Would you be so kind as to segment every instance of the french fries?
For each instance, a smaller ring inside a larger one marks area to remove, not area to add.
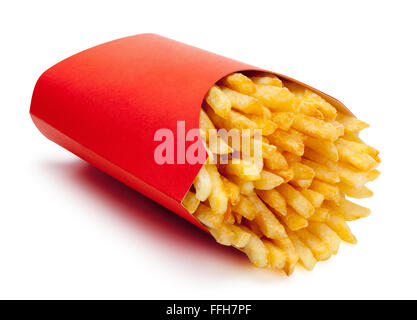
[[[244,252],[256,267],[281,269],[288,275],[292,274],[298,261],[308,270],[312,270],[318,261],[326,260],[338,252],[342,240],[352,244],[358,242],[346,223],[368,216],[371,210],[354,203],[345,197],[363,198],[372,196],[372,191],[364,185],[376,179],[380,173],[376,168],[380,162],[378,150],[366,144],[359,138],[358,133],[370,125],[337,109],[320,95],[298,84],[287,81],[282,82],[276,75],[262,72],[248,74],[234,73],[221,80],[208,91],[200,116],[200,132],[210,157],[200,170],[189,192],[185,195],[182,204],[194,217],[202,223],[219,243],[236,248]],[[216,136],[221,129],[233,130],[235,134],[249,138],[249,149],[244,147],[243,141],[236,145]],[[225,159],[227,163],[212,163],[218,158]],[[256,129],[261,130],[261,136],[256,139]]]

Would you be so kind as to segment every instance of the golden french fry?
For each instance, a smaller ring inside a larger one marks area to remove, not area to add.
[[[196,196],[196,194],[191,191],[188,191],[182,201],[182,204],[186,210],[192,214],[196,211],[200,203],[200,201]]]
[[[309,221],[316,222],[327,222],[329,215],[329,209],[321,207],[320,208],[316,208],[314,213],[309,219]]]
[[[347,140],[339,139],[335,143],[340,159],[340,161],[349,163],[358,169],[362,171],[368,171],[376,167],[378,163],[373,157],[368,154],[363,152],[360,152],[351,146],[355,143]]]
[[[269,85],[256,85],[256,91],[250,95],[258,99],[267,107],[274,111],[282,111],[297,112],[297,107],[295,104],[295,97],[287,88],[283,88]]]
[[[210,176],[207,171],[205,165],[203,165],[200,170],[195,179],[193,184],[196,191],[196,198],[203,202],[204,201],[208,198],[210,194],[212,189],[212,185],[211,181]]]
[[[371,157],[375,158],[378,156],[379,152],[378,150],[370,146],[365,144],[362,142],[356,142],[348,140],[348,139],[341,138],[340,137],[339,142],[353,151],[357,153],[366,153],[370,155]]]
[[[241,196],[239,201],[236,205],[232,205],[232,212],[238,213],[239,214],[249,220],[253,220],[255,217],[257,211],[256,210],[255,206],[249,200],[246,196]]]
[[[265,156],[264,163],[266,168],[273,170],[287,169],[288,168],[288,164],[282,153],[277,150],[273,152],[268,154],[263,153]]]
[[[214,85],[210,89],[205,99],[208,105],[212,108],[215,113],[224,118],[227,117],[231,110],[231,102],[218,86]]]
[[[305,218],[298,214],[291,208],[289,208],[291,207],[287,208],[287,215],[283,216],[280,218],[291,231],[294,231],[302,229],[307,227],[309,223]]]
[[[286,200],[287,204],[293,208],[296,212],[302,216],[307,219],[314,214],[314,207],[301,193],[291,186],[287,184],[284,184],[277,187],[277,190],[283,195]]]
[[[239,203],[240,199],[240,191],[239,186],[235,184],[225,177],[221,176],[225,189],[225,190],[232,205],[235,205]]]
[[[214,229],[218,228],[221,224],[223,220],[223,215],[219,215],[214,213],[211,209],[211,208],[201,203],[200,204],[194,214],[194,215],[201,223],[210,228]]]
[[[355,142],[360,143],[364,143],[362,139],[359,137],[358,133],[354,132],[345,132],[343,136],[343,140],[344,139]]]
[[[335,120],[328,120],[328,122],[334,126],[337,130],[337,135],[340,137],[344,135],[344,128],[343,124],[342,124],[339,122]]]
[[[306,229],[303,229],[296,231],[296,234],[301,241],[310,248],[315,258],[319,261],[321,261],[329,259],[331,255],[331,252],[328,246],[322,241],[317,237],[307,230]]]
[[[225,170],[227,174],[231,175],[235,175],[245,180],[252,181],[259,180],[261,176],[261,171],[259,167],[253,162],[247,160],[241,159],[235,159],[235,162],[230,162],[229,160],[229,163],[225,165]]]
[[[231,89],[225,87],[221,89],[227,97],[231,103],[232,107],[233,108],[244,113],[262,115],[264,114],[263,107],[262,103],[257,99],[253,97],[243,94]]]
[[[337,161],[339,160],[339,156],[337,148],[333,142],[327,141],[322,140],[311,137],[307,137],[304,141],[305,146],[306,148],[305,152],[304,153],[304,157],[308,157],[309,159],[308,152],[309,154],[309,150],[306,149],[314,150],[313,152],[314,152],[329,159],[333,161]]]
[[[253,83],[260,85],[268,85],[280,87],[283,87],[282,81],[276,76],[272,74],[265,74],[263,75],[250,77]]]
[[[344,113],[338,113],[336,119],[338,121],[344,125],[346,133],[347,132],[358,132],[370,126],[366,123],[351,116],[343,114]]]
[[[300,99],[299,104],[300,113],[304,114],[304,115],[312,117],[323,120],[325,118],[322,112],[316,108],[313,104],[303,100],[299,98]]]
[[[337,128],[330,123],[316,118],[307,116],[302,114],[296,114],[293,122],[291,127],[305,134],[313,137],[330,141],[335,141],[339,136]]]
[[[235,225],[231,225],[230,227],[234,235],[232,242],[232,245],[237,248],[241,248],[245,247],[248,243],[251,237],[251,234],[240,227]]]
[[[309,90],[305,90],[304,96],[302,97],[302,101],[307,103],[311,103],[313,105],[319,110],[320,110],[325,117],[325,118],[330,119],[332,120],[336,118],[337,114],[337,110],[329,103],[318,95]]]
[[[212,185],[212,191],[209,196],[208,199],[210,206],[215,213],[220,215],[225,213],[227,209],[228,199],[224,186],[217,169],[215,165],[210,164],[205,166],[210,178]]]
[[[295,233],[291,232],[290,231],[289,236],[289,237],[294,245],[296,251],[299,257],[299,260],[304,267],[308,270],[312,270],[317,262],[317,261],[310,249],[299,239]]]
[[[318,192],[322,194],[326,200],[332,200],[336,202],[340,201],[340,193],[338,188],[336,185],[332,185],[322,181],[315,179],[314,179],[310,187],[311,190]]]
[[[295,162],[290,165],[290,166],[294,172],[294,176],[292,180],[312,180],[315,176],[315,172],[311,167],[304,164],[300,162]]]
[[[293,272],[296,265],[299,259],[299,257],[292,241],[287,236],[285,237],[280,239],[274,240],[272,240],[272,242],[282,249],[286,253],[287,257],[284,268],[284,270],[289,277]]]
[[[255,181],[254,182],[255,189],[262,190],[270,190],[280,185],[284,182],[284,179],[280,176],[268,171],[264,170],[263,170],[260,175],[260,179]]]
[[[330,202],[331,203],[326,203],[326,206],[332,210],[332,212],[340,216],[346,221],[351,221],[366,217],[371,213],[370,209],[367,208],[354,203],[346,199],[342,198],[340,201],[340,205],[336,205]]]
[[[312,204],[314,208],[320,208],[324,200],[324,196],[320,193],[309,189],[300,189],[301,194]]]
[[[289,182],[292,185],[298,188],[305,189],[309,188],[313,180],[314,179],[305,179],[303,180],[299,179],[297,180],[293,180]]]
[[[323,223],[311,222],[310,221],[308,228],[309,231],[316,236],[326,244],[329,248],[332,254],[336,254],[338,251],[340,244],[341,241],[339,237],[336,232],[331,229],[330,227]]]
[[[279,129],[277,129],[274,133],[268,136],[268,139],[274,144],[278,147],[283,149],[284,150],[300,156],[303,155],[304,151],[304,144],[302,139],[285,131],[283,131]]]
[[[273,268],[282,269],[284,268],[286,260],[286,255],[285,251],[284,251],[275,245],[271,242],[267,240],[263,240],[264,245],[265,245],[269,252],[269,266]]]
[[[249,199],[255,207],[257,211],[255,218],[256,223],[258,224],[264,235],[271,239],[280,239],[287,236],[284,228],[275,216],[258,197],[255,193],[248,197]]]
[[[257,128],[262,130],[262,135],[267,136],[271,135],[278,127],[276,123],[271,120],[268,119],[263,116],[255,115],[246,115],[249,119],[257,124]]]
[[[228,178],[239,187],[240,191],[241,194],[246,195],[247,195],[251,194],[254,190],[254,185],[252,181],[248,181],[239,177],[235,175],[229,175]]]
[[[248,95],[255,92],[256,88],[252,80],[241,73],[234,73],[224,78],[223,83],[230,88],[244,94]]]
[[[232,214],[231,206],[229,203],[226,211],[223,216],[224,217],[223,220],[224,224],[231,225],[233,225],[235,222],[235,218],[233,212]]]
[[[307,159],[302,159],[302,163],[313,169],[315,173],[315,177],[320,180],[330,183],[336,183],[340,182],[340,178],[338,172],[326,166]]]
[[[272,121],[276,124],[279,129],[286,131],[290,128],[295,118],[295,114],[291,112],[274,112],[276,113],[272,113],[271,118]]]
[[[270,190],[257,190],[256,192],[261,199],[273,209],[284,217],[287,213],[287,209],[285,199],[277,190],[274,189]]]
[[[248,242],[242,250],[248,257],[249,259],[255,266],[263,268],[268,266],[268,260],[269,252],[262,240],[248,229],[242,226],[241,228],[245,231],[251,234],[251,236]]]
[[[280,176],[284,179],[284,183],[286,183],[293,179],[294,175],[294,170],[293,172],[292,168],[288,168],[286,169],[274,170],[273,172]]]
[[[343,241],[353,244],[357,244],[357,240],[350,230],[350,229],[343,218],[337,215],[331,214],[330,214],[326,223],[330,228],[334,230]]]
[[[232,245],[235,236],[233,232],[230,227],[231,226],[223,225],[219,225],[219,226],[215,228],[211,228],[209,227],[208,229],[210,233],[215,239],[217,242],[223,245],[228,246]]]
[[[364,186],[356,186],[358,187],[353,186],[343,183],[339,183],[338,186],[341,191],[348,196],[354,198],[365,198],[370,197],[374,194],[373,193],[370,189],[363,185]]]

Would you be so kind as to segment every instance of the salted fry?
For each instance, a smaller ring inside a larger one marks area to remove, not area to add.
[[[190,191],[189,190],[182,201],[182,204],[186,210],[192,214],[196,211],[200,203],[200,201],[196,196],[196,194]]]
[[[242,249],[254,265],[261,268],[267,267],[268,265],[269,259],[268,261],[269,252],[268,250],[262,241],[256,235],[252,234],[248,242],[244,248]]]
[[[329,259],[331,255],[331,252],[328,246],[322,241],[317,237],[310,232],[305,229],[301,229],[303,230],[298,230],[296,233],[297,237],[306,245],[309,247],[313,254],[315,258],[319,261],[321,261]]]
[[[267,136],[271,135],[278,127],[278,125],[274,122],[273,121],[268,119],[263,116],[255,115],[247,115],[248,118],[252,121],[256,123],[257,127],[257,128],[262,130],[262,135]]]
[[[249,199],[256,208],[257,212],[255,218],[256,223],[258,224],[264,235],[271,239],[280,239],[287,236],[284,228],[275,216],[265,205],[262,201],[256,194],[249,195]]]
[[[264,245],[265,245],[269,252],[269,266],[273,268],[282,269],[285,265],[286,259],[286,255],[285,251],[284,251],[275,245],[271,242],[267,240],[263,240]]]
[[[228,246],[232,245],[235,236],[233,232],[228,225],[221,225],[215,228],[208,228],[210,234],[214,237],[217,242],[223,245]]]
[[[242,179],[246,180],[251,181],[259,180],[261,177],[261,171],[259,167],[253,162],[241,159],[238,159],[233,162],[229,162],[225,167],[226,173],[230,175],[235,175]]]
[[[270,190],[280,185],[284,182],[284,179],[280,176],[268,171],[264,170],[263,170],[260,175],[260,179],[259,179],[255,181],[254,182],[255,189],[262,190]]]
[[[225,177],[221,176],[221,178],[223,182],[225,190],[232,205],[235,205],[239,203],[240,199],[240,191],[239,186],[235,184]]]
[[[271,121],[273,121],[279,129],[286,131],[291,127],[293,123],[295,118],[295,114],[291,112],[273,112],[271,116]]]
[[[257,90],[252,80],[241,73],[234,73],[224,78],[223,83],[230,88],[244,94],[248,95],[253,93]]]
[[[309,90],[306,90],[304,95],[303,97],[303,101],[307,103],[310,103],[323,113],[323,115],[328,119],[334,120],[338,114],[336,109],[329,103],[321,97],[315,93]]]
[[[280,218],[291,231],[294,231],[302,229],[307,227],[309,223],[305,218],[295,212],[292,208],[288,208],[287,211],[287,215],[283,216]]]
[[[289,206],[291,206],[295,211],[306,219],[313,215],[314,211],[314,207],[301,193],[291,186],[287,184],[283,184],[276,189],[284,196]]]
[[[231,89],[225,87],[221,89],[227,97],[231,103],[232,108],[244,113],[253,114],[263,115],[264,112],[262,108],[263,106],[261,102],[257,99],[253,97],[243,94]]]
[[[267,107],[274,111],[280,111],[297,112],[297,107],[295,104],[295,97],[287,88],[283,88],[275,86],[267,85],[256,85],[256,91],[250,95],[258,99]]]
[[[311,168],[315,173],[315,177],[320,180],[330,183],[336,183],[340,182],[340,178],[338,172],[326,166],[307,159],[303,159],[302,162],[305,165]]]
[[[312,204],[314,208],[320,208],[324,200],[324,196],[320,193],[309,189],[303,189],[299,190],[304,197]]]
[[[245,247],[248,243],[251,237],[251,234],[240,227],[235,225],[231,225],[230,227],[232,231],[234,234],[232,241],[232,245],[237,248],[241,248]]]
[[[339,122],[344,126],[346,132],[358,132],[363,130],[364,129],[369,127],[369,124],[366,123],[351,116],[343,114],[344,113],[338,113],[336,119]]]
[[[321,207],[320,208],[316,208],[314,213],[309,219],[309,221],[316,222],[327,222],[329,215],[329,209]]]
[[[206,165],[206,169],[210,177],[211,182],[212,186],[212,191],[209,196],[208,199],[210,206],[215,213],[221,215],[225,213],[227,209],[228,199],[224,186],[217,169],[215,165]]]
[[[335,142],[336,147],[340,158],[340,161],[349,163],[358,169],[362,171],[368,171],[374,168],[378,165],[378,162],[373,158],[369,154],[361,152],[351,147],[354,142],[350,142],[346,140],[340,139]]]
[[[337,215],[331,214],[328,218],[326,224],[337,233],[340,238],[344,241],[352,244],[356,244],[357,240],[350,230],[350,229],[343,218]]]
[[[315,179],[314,179],[310,187],[311,190],[318,192],[322,194],[326,200],[332,200],[338,202],[340,199],[340,192],[337,186],[336,185],[332,185],[322,181]]]
[[[287,132],[279,129],[277,129],[274,133],[268,136],[268,139],[274,144],[278,147],[283,149],[284,150],[300,156],[303,155],[304,151],[304,145],[303,140],[298,137]]]
[[[196,191],[196,198],[200,200],[202,202],[206,200],[209,196],[211,192],[212,188],[212,183],[210,177],[210,176],[207,171],[205,166],[206,165],[202,166],[193,183]]]
[[[215,113],[224,118],[227,117],[231,110],[231,102],[218,86],[214,85],[210,89],[205,99],[208,105],[212,108]]]
[[[310,222],[308,228],[309,231],[316,236],[326,244],[329,248],[332,254],[336,254],[338,251],[341,242],[339,237],[336,232],[326,225],[327,224],[322,223]]]
[[[332,211],[333,213],[338,215],[342,217],[345,221],[351,221],[355,220],[369,216],[371,212],[368,208],[361,206],[350,201],[342,198],[340,201],[340,205],[336,205],[332,203],[331,202],[326,204]]]
[[[252,193],[254,190],[254,185],[252,181],[248,181],[237,176],[233,175],[229,175],[228,177],[230,180],[231,181],[239,187],[240,191],[240,193],[244,195],[248,195]]]
[[[194,214],[194,215],[201,223],[210,228],[214,229],[218,227],[222,223],[223,219],[223,215],[219,215],[214,213],[211,209],[211,208],[201,203],[200,204]]]
[[[241,196],[239,201],[236,205],[232,205],[232,212],[235,212],[239,214],[249,220],[253,220],[255,218],[256,212],[256,208],[249,199],[245,196]]]
[[[268,85],[280,87],[283,87],[282,81],[276,76],[272,74],[267,74],[259,76],[254,76],[250,77],[253,83],[260,85]]]
[[[285,199],[277,190],[273,189],[271,190],[258,190],[256,191],[258,195],[263,201],[277,212],[283,216],[287,215],[287,208]]]
[[[339,183],[338,186],[341,191],[348,196],[354,198],[367,198],[372,196],[373,192],[368,188],[364,185],[355,187],[344,183]]]
[[[282,153],[277,150],[274,151],[269,154],[265,155],[264,163],[266,168],[273,170],[287,169],[288,168],[288,164]]]
[[[305,134],[313,137],[331,141],[335,141],[339,136],[338,130],[335,126],[328,122],[312,117],[307,116],[302,114],[297,114],[293,122],[291,127],[292,127],[301,132]]]
[[[284,268],[285,273],[289,276],[293,273],[295,267],[299,259],[299,257],[291,240],[290,240],[287,235],[286,237],[271,241],[274,243],[283,250],[284,250],[287,256],[287,257]]]
[[[318,262],[317,261],[310,249],[299,239],[295,233],[291,232],[289,236],[292,242],[299,257],[299,260],[302,264],[307,270],[312,270],[316,264]]]

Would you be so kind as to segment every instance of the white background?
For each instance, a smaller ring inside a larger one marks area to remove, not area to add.
[[[0,7],[0,104],[1,108],[0,125],[1,156],[0,193],[0,298],[220,298],[238,299],[337,298],[416,298],[417,276],[416,237],[417,214],[415,141],[417,124],[416,63],[417,10],[415,1],[155,1],[70,1],[3,1]],[[381,177],[370,185],[376,196],[364,202],[373,212],[369,218],[350,224],[359,241],[357,246],[342,245],[338,255],[309,272],[298,269],[290,279],[276,272],[254,268],[235,250],[218,245],[206,234],[89,165],[43,137],[29,118],[30,99],[36,80],[44,70],[62,59],[79,51],[106,41],[143,32],[153,32],[258,66],[292,76],[340,99],[358,116],[372,125],[363,135],[367,142],[381,150]],[[141,203],[150,208],[148,212],[140,211]]]

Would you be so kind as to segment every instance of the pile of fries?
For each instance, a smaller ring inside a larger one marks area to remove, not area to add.
[[[205,98],[200,116],[200,131],[209,156],[183,201],[183,206],[206,227],[219,243],[237,248],[245,253],[253,264],[259,267],[269,267],[284,270],[287,275],[291,275],[298,262],[308,270],[313,269],[317,261],[328,260],[332,254],[337,253],[341,240],[354,244],[356,240],[346,222],[369,216],[370,210],[345,198],[363,198],[372,196],[372,192],[364,185],[378,177],[379,172],[376,168],[380,161],[377,150],[365,144],[358,136],[358,132],[368,127],[366,123],[343,113],[317,94],[295,83],[282,81],[276,75],[265,73],[234,73],[224,78],[211,88]],[[221,129],[249,132],[252,152],[256,146],[261,148],[261,156],[244,157],[241,144],[236,145],[216,134]],[[261,136],[256,138],[255,129],[261,130]],[[217,143],[208,144],[210,138]]]

